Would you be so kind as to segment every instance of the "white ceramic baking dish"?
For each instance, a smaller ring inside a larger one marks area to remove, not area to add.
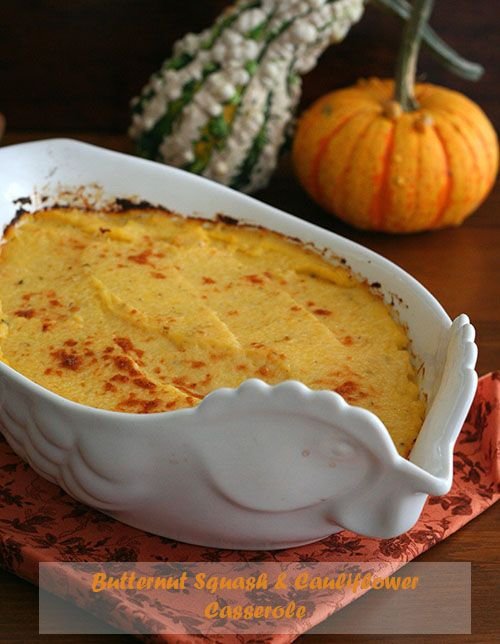
[[[405,532],[416,522],[427,496],[446,493],[452,483],[452,449],[476,389],[474,329],[463,314],[452,323],[440,304],[415,280],[392,263],[365,248],[220,185],[176,169],[69,140],[48,140],[0,149],[0,226],[11,221],[19,205],[32,210],[51,203],[41,197],[100,206],[110,197],[137,197],[184,214],[212,218],[218,212],[295,237],[343,257],[355,273],[377,284],[407,326],[422,377],[421,388],[429,400],[425,423],[408,460],[399,456],[383,423],[372,413],[346,403],[340,395],[329,391],[313,391],[299,382],[289,381],[272,388],[260,380],[249,380],[236,389],[221,389],[211,393],[197,408],[147,415],[129,414],[100,410],[73,403],[39,386],[0,362],[0,428],[13,449],[44,477],[56,483],[74,497],[130,525],[182,541],[224,548],[265,549],[283,548],[317,540],[344,528],[369,536],[390,537]]]

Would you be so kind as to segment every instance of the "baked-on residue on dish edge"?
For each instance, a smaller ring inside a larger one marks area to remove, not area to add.
[[[348,402],[373,411],[387,427],[400,454],[407,456],[419,431],[425,411],[410,358],[407,332],[392,316],[387,305],[364,284],[353,278],[346,267],[333,265],[311,249],[268,230],[186,218],[158,210],[131,210],[123,214],[56,208],[25,215],[7,230],[5,243],[0,246],[0,359],[32,380],[69,399],[97,408],[136,413],[160,412],[194,406],[211,391],[221,387],[235,387],[253,376],[273,384],[289,379],[299,380],[313,389],[327,389],[339,392]]]

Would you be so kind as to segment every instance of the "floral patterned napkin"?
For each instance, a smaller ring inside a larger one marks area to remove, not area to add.
[[[344,531],[314,544],[286,550],[266,552],[232,551],[192,546],[143,532],[120,523],[74,500],[56,486],[41,478],[15,455],[4,440],[0,438],[0,564],[7,569],[36,584],[38,580],[38,563],[60,561],[130,561],[232,562],[236,561],[319,562],[380,562],[382,571],[390,574],[398,563],[409,561],[456,531],[495,502],[500,495],[500,371],[480,378],[476,396],[455,448],[454,485],[446,496],[429,498],[421,516],[414,528],[399,537],[388,539],[366,538]],[[125,630],[138,620],[163,622],[165,631],[180,631],[179,616],[157,606],[153,615],[147,601],[139,595],[118,606],[120,599],[118,595],[115,599],[116,614],[112,618],[115,625]],[[354,599],[353,595],[347,594],[340,599],[314,607],[312,619],[303,628],[309,628]],[[286,642],[295,639],[297,635],[258,636],[258,642]],[[158,639],[169,642],[193,641],[193,636],[163,636]],[[245,641],[244,635],[216,637],[214,641]],[[66,598],[78,601],[77,592],[72,597],[70,584],[66,584]]]

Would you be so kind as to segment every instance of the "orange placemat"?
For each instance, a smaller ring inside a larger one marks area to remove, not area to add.
[[[38,583],[38,562],[59,561],[179,561],[185,562],[222,561],[334,562],[341,561],[386,563],[388,575],[393,570],[395,562],[407,562],[456,531],[495,502],[500,497],[500,372],[481,377],[474,402],[455,448],[454,483],[449,495],[429,499],[418,522],[412,530],[394,539],[374,539],[361,537],[345,531],[308,546],[272,552],[231,551],[192,546],[156,536],[124,525],[72,499],[59,488],[41,478],[12,452],[4,440],[0,438],[0,565],[30,581]],[[138,620],[160,620],[168,633],[170,625],[175,624],[173,630],[179,633],[183,617],[157,606],[153,615],[150,607],[139,601],[122,604],[113,619],[115,624],[127,631],[127,626]],[[304,628],[309,628],[352,600],[354,596],[347,594],[330,605],[319,604]],[[297,635],[258,636],[259,642],[283,642],[293,640]],[[180,637],[164,635],[158,639],[180,642]],[[244,637],[238,634],[233,641],[243,641]],[[188,635],[185,640],[190,642],[194,636]]]

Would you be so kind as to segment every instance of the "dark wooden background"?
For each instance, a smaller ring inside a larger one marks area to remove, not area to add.
[[[8,126],[15,130],[124,132],[128,123],[128,103],[170,52],[172,42],[185,33],[204,29],[228,2],[222,0],[0,0],[0,109],[7,117]],[[429,80],[463,91],[486,108],[496,125],[500,126],[500,42],[498,37],[500,6],[499,0],[439,0],[431,21],[439,33],[465,56],[483,63],[487,70],[483,80],[476,84],[460,80],[444,70],[425,52],[422,57],[421,66]],[[368,6],[366,14],[343,43],[330,49],[323,57],[320,64],[305,80],[304,99],[306,103],[327,90],[349,85],[359,77],[372,75],[389,76],[393,71],[401,24],[398,18]]]
[[[0,109],[7,117],[7,132],[3,144],[39,138],[65,135],[128,152],[132,147],[124,135],[128,124],[128,102],[169,54],[173,41],[188,31],[196,31],[206,27],[226,4],[225,0],[0,0]],[[299,188],[285,159],[269,187],[258,195],[263,200],[342,234],[375,250],[407,269],[436,295],[452,317],[466,311],[477,328],[479,351],[478,371],[482,374],[500,367],[500,190],[497,186],[485,204],[461,228],[401,237],[358,232],[320,211]],[[443,642],[485,644],[500,640],[500,605],[498,587],[500,564],[500,511],[494,507],[419,558],[423,561],[473,561],[472,607],[473,611],[473,636],[351,636],[305,636],[306,643],[333,642],[439,644]],[[462,91],[481,105],[499,130],[500,126],[500,0],[439,0],[431,22],[441,36],[466,56],[485,65],[487,74],[477,83],[464,82],[445,71],[424,51],[420,61],[421,78]],[[369,7],[361,22],[352,29],[345,42],[330,49],[304,83],[304,105],[329,90],[348,85],[365,75],[391,76],[402,25],[397,18]],[[81,644],[108,642],[109,638],[94,636],[37,636],[37,589],[0,569],[0,642],[53,642]],[[132,638],[116,636],[111,641],[134,642]]]

